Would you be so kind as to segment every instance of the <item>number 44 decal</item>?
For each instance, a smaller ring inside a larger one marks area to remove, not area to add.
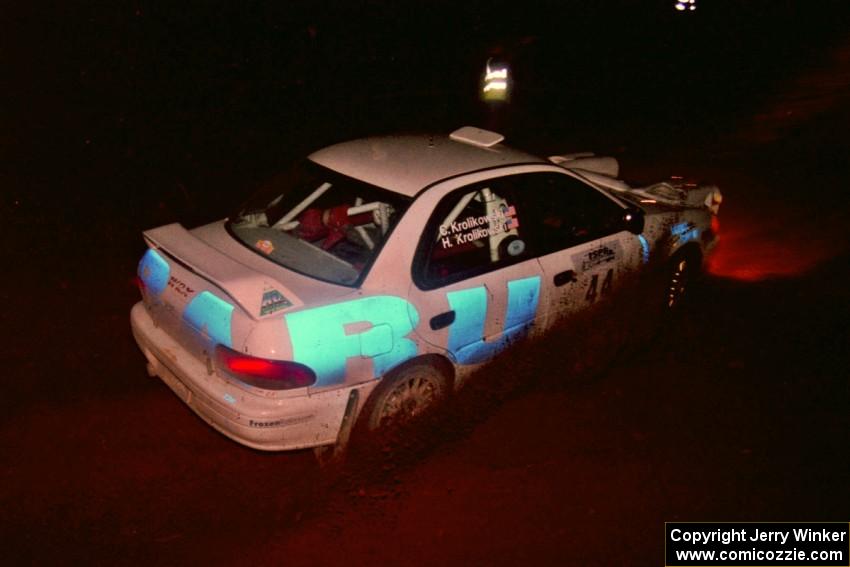
[[[599,281],[599,274],[593,274],[589,287],[584,298],[589,302],[594,302],[597,297],[597,292]],[[610,291],[612,286],[614,270],[612,268],[608,270],[602,283],[601,290],[598,292],[600,296],[606,296]]]

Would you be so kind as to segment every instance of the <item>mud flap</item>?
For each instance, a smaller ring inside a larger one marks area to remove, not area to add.
[[[357,412],[359,399],[359,390],[352,389],[348,398],[336,443],[329,445],[325,445],[314,448],[314,454],[321,467],[328,466],[342,461],[344,457],[353,429]]]

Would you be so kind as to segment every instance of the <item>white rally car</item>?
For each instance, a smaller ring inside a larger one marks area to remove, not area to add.
[[[502,135],[466,126],[447,136],[405,136],[370,138],[338,144],[319,151],[271,181],[233,217],[189,230],[175,223],[144,232],[148,249],[137,268],[143,299],[131,309],[132,330],[153,375],[159,375],[183,401],[215,428],[240,443],[265,451],[327,446],[345,441],[355,422],[369,429],[409,419],[458,386],[474,370],[518,339],[545,332],[564,319],[604,299],[631,274],[654,265],[666,267],[669,277],[657,296],[671,306],[678,302],[689,276],[715,244],[719,190],[672,181],[636,189],[619,180],[616,159],[576,153],[544,159],[501,145]]]

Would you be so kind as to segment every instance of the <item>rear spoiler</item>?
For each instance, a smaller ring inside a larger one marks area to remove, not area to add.
[[[614,157],[597,156],[591,152],[580,152],[578,153],[551,156],[547,158],[553,163],[578,174],[597,186],[616,192],[634,194],[641,198],[642,202],[651,203],[661,203],[680,207],[697,208],[704,206],[714,214],[718,213],[722,198],[722,194],[716,185],[701,185],[687,182],[675,176],[669,180],[640,188],[633,188],[624,181],[617,178],[619,171],[618,161]]]
[[[644,199],[671,205],[692,208],[699,208],[704,207],[714,214],[718,214],[720,205],[722,201],[722,195],[717,185],[702,185],[684,182],[674,177],[669,181],[657,183],[646,187],[631,190],[632,193],[637,194]]]
[[[581,152],[577,153],[549,156],[549,161],[564,168],[581,172],[590,172],[599,174],[616,179],[619,173],[619,164],[616,158],[605,156],[597,156],[591,152]]]
[[[195,236],[178,223],[174,223],[143,232],[143,236],[149,246],[163,251],[181,265],[214,284],[245,311],[253,319],[260,320],[264,293],[268,290],[275,290],[286,297],[292,304],[293,309],[299,307],[303,304],[291,291],[278,281],[235,260],[214,248]]]

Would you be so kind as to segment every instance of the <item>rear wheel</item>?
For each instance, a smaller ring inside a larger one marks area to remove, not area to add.
[[[408,424],[438,404],[448,394],[448,380],[442,371],[427,362],[423,361],[413,363],[385,377],[371,397],[367,408],[366,423],[369,430],[375,430],[387,427]]]

